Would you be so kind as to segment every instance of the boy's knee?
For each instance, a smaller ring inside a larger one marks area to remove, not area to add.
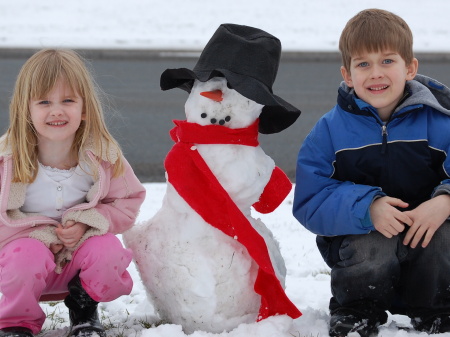
[[[395,258],[396,240],[388,239],[376,231],[371,233],[362,235],[353,235],[346,237],[343,241],[339,250],[339,255],[341,259],[340,265],[347,267],[351,265],[360,264],[368,262],[372,265],[377,265],[381,266],[389,263]]]
[[[448,220],[444,222],[436,232],[435,234],[438,239],[441,243],[448,244],[450,240],[450,220],[449,222]]]
[[[448,247],[450,244],[450,221],[445,221],[440,227],[434,234],[429,244],[424,250],[425,253],[429,251],[435,251],[436,253],[443,254],[448,251]],[[450,255],[450,251],[449,254],[447,255]]]

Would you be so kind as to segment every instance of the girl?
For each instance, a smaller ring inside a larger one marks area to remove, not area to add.
[[[23,66],[18,76],[10,106],[10,127],[0,140],[0,337],[31,337],[40,331],[46,317],[38,302],[44,296],[67,293],[64,301],[69,310],[72,336],[106,335],[98,317],[97,303],[111,301],[132,291],[132,279],[126,270],[132,258],[131,252],[125,249],[115,235],[132,227],[145,196],[145,190],[136,177],[113,137],[106,128],[102,110],[94,82],[81,57],[71,50],[41,50],[32,56]]]

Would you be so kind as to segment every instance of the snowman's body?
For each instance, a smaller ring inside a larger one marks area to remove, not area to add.
[[[234,238],[225,234],[205,221],[177,192],[173,185],[167,182],[167,190],[161,208],[152,219],[137,225],[124,235],[126,245],[133,250],[136,263],[144,285],[155,309],[163,320],[182,325],[185,332],[190,333],[196,330],[219,332],[232,329],[241,323],[256,321],[262,298],[253,290],[258,268],[245,247]],[[258,146],[219,144],[196,144],[195,148],[219,182],[256,231],[264,238],[276,274],[283,286],[286,272],[278,245],[271,233],[259,219],[254,219],[251,214],[251,207],[259,198],[270,179],[275,166],[274,161]],[[196,81],[186,104],[187,121],[204,125],[216,123],[232,128],[240,128],[249,126],[256,120],[261,112],[262,106],[242,96],[235,91],[226,87],[226,80],[222,78],[214,78],[206,83]],[[223,101],[216,102],[200,95],[200,92],[219,90],[223,93]]]

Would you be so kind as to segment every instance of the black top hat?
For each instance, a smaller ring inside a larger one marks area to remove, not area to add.
[[[222,76],[226,78],[231,87],[244,96],[264,106],[260,116],[259,131],[264,134],[277,133],[292,125],[300,115],[300,110],[272,93],[272,87],[277,74],[281,52],[281,44],[278,38],[262,30],[247,26],[232,24],[221,24],[203,50],[198,61],[193,70],[182,68],[165,70],[161,75],[160,84],[162,91],[177,87],[190,93],[195,79],[205,82],[214,77]]]

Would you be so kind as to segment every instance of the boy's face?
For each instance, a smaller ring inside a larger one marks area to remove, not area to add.
[[[388,120],[392,112],[402,98],[404,93],[405,84],[407,80],[411,80],[415,77],[418,67],[418,61],[414,58],[410,65],[406,65],[404,60],[398,53],[390,51],[366,53],[359,55],[352,56],[349,70],[341,66],[341,72],[346,84],[354,89],[358,97],[377,109],[378,113],[382,120]]]

